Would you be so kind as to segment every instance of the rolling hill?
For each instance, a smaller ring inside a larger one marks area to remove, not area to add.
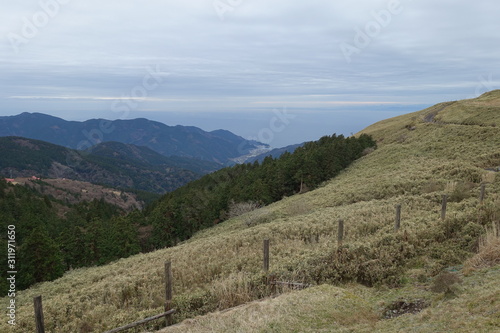
[[[139,147],[117,143],[103,143],[90,152],[74,150],[42,141],[18,137],[1,137],[0,142],[0,173],[5,177],[29,177],[33,176],[49,178],[64,178],[89,182],[96,184],[103,184],[111,187],[125,189],[134,189],[158,193],[171,191],[202,175],[182,168],[186,164],[192,165],[194,170],[201,171],[207,171],[213,169],[216,163],[203,161],[196,161],[192,164],[186,162],[182,159],[171,160],[145,147]]]
[[[59,202],[65,204],[60,206],[60,215],[63,215],[68,210],[67,206],[69,206],[84,202],[91,202],[94,200],[103,200],[108,203],[117,207],[124,211],[132,211],[136,209],[142,209],[145,205],[136,195],[132,193],[81,181],[66,179],[35,179],[31,178],[17,178],[13,179],[12,184],[26,186],[34,190],[44,196],[51,198],[55,201],[54,205]]]
[[[218,163],[222,166],[226,164],[235,164],[230,160],[246,155],[253,150],[267,145],[254,141],[249,141],[226,130],[219,130],[208,132],[192,126],[169,126],[162,123],[141,118],[130,120],[118,120],[110,121],[102,119],[93,119],[82,122],[68,121],[55,117],[39,113],[26,113],[14,116],[0,117],[0,136],[17,136],[40,140],[74,149],[85,150],[99,143],[113,141],[140,146],[145,146],[165,156],[174,156],[189,157]]]
[[[188,170],[201,175],[208,174],[221,168],[220,164],[214,162],[187,157],[173,156],[167,157],[158,153],[147,147],[143,146],[138,146],[130,144],[126,144],[110,141],[112,142],[103,142],[87,150],[89,154],[106,158],[115,159],[124,163],[133,163],[137,165],[141,165],[147,168],[160,166]]]
[[[173,319],[180,324],[160,332],[399,332],[412,330],[420,332],[498,332],[500,327],[499,248],[498,226],[500,222],[500,177],[497,171],[500,164],[500,91],[492,91],[476,99],[443,103],[421,111],[386,120],[370,126],[358,134],[370,134],[377,140],[378,148],[314,191],[287,197],[280,201],[236,217],[201,232],[177,246],[120,260],[106,266],[73,270],[54,282],[40,284],[17,294],[17,331],[32,332],[34,328],[32,299],[43,294],[46,328],[52,332],[102,332],[164,311],[164,261],[172,261],[174,285],[173,307],[178,310]],[[281,281],[303,282],[314,285],[304,291],[273,290],[263,284],[269,274]],[[270,273],[262,272],[262,242],[270,238]],[[337,243],[338,219],[345,221],[345,234],[342,245]],[[401,228],[394,232],[395,205],[401,205]],[[448,195],[447,216],[441,220],[442,197]],[[143,328],[148,331],[159,330],[162,324],[160,320]],[[483,203],[478,200],[482,183],[487,187]],[[2,321],[0,330],[7,330],[7,322]],[[247,303],[228,312],[219,311]],[[268,298],[275,292],[284,294],[275,298]]]

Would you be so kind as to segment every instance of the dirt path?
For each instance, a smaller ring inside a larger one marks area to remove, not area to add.
[[[445,103],[440,104],[442,105],[437,106],[437,109],[432,111],[423,118],[423,121],[427,123],[442,123],[437,121],[436,122],[435,118],[437,114],[449,106],[457,102],[447,102]]]

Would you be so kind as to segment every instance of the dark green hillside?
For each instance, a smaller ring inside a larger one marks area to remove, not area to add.
[[[160,193],[171,191],[199,177],[197,173],[177,167],[178,162],[169,163],[169,159],[149,150],[138,147],[119,144],[105,144],[108,146],[96,147],[96,153],[78,151],[37,140],[15,137],[2,137],[0,141],[0,173],[5,176],[24,177],[36,176],[51,178],[64,178],[85,181],[117,188],[132,188],[138,190]],[[199,169],[201,165],[197,164],[194,168]]]
[[[173,156],[169,157],[164,156],[145,146],[138,146],[130,144],[125,144],[118,142],[103,142],[89,149],[88,152],[93,155],[111,158],[122,161],[126,163],[133,163],[138,166],[149,167],[154,166],[154,167],[173,168],[183,169],[191,171],[197,174],[206,174],[217,170],[221,168],[220,164],[213,162],[186,157]]]
[[[375,146],[375,142],[367,135],[362,135],[358,138],[332,135],[331,137],[326,136],[315,142],[309,142],[296,149],[294,153],[284,153],[278,160],[268,156],[262,163],[245,164],[223,169],[190,183],[175,191],[167,194],[147,211],[148,223],[155,227],[153,243],[157,246],[173,245],[176,241],[187,239],[195,232],[203,228],[210,227],[227,218],[232,204],[251,202],[255,205],[266,205],[291,195],[318,187],[321,183],[337,175],[352,162],[362,156],[364,151]]]
[[[42,141],[27,139],[19,137],[8,137],[4,138],[0,138],[0,153],[2,157],[0,160],[0,172],[5,175],[12,170],[14,177],[19,176],[19,171],[24,170],[43,175],[48,174],[54,162],[61,163],[66,163],[66,158],[70,151],[66,148],[47,143]]]
[[[38,282],[53,280],[61,276],[67,269],[102,264],[140,252],[138,229],[140,218],[126,219],[122,216],[123,212],[115,206],[107,203],[102,200],[66,206],[62,210],[66,212],[62,218],[61,214],[61,203],[55,201],[46,196],[42,196],[28,187],[8,184],[0,178],[0,228],[5,231],[10,230],[15,230],[16,260],[15,268],[19,273],[16,286],[20,291]],[[0,293],[5,296],[7,287],[6,280],[6,270],[2,270],[0,282]],[[2,248],[7,249],[7,232],[3,232],[0,241]]]

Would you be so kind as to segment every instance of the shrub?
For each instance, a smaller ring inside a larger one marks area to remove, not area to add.
[[[454,182],[452,183],[447,185],[447,188],[449,192],[451,192],[448,199],[450,202],[460,202],[465,199],[471,197],[471,189],[472,189],[474,185],[469,183],[461,182]]]
[[[245,225],[249,227],[257,225],[271,222],[275,219],[277,218],[277,214],[274,212],[264,208],[263,209],[259,209],[249,213],[245,215],[243,221]]]
[[[233,200],[230,205],[228,214],[228,218],[236,217],[244,215],[243,220],[244,224],[249,227],[258,224],[263,223],[268,221],[269,214],[264,210],[257,211],[261,206],[259,203],[252,201],[236,203]]]
[[[478,247],[478,241],[481,234],[483,233],[484,229],[481,225],[473,222],[469,222],[468,224],[464,226],[461,232],[461,240],[462,248],[466,249],[471,252],[477,251]]]
[[[240,216],[244,214],[255,210],[261,207],[262,206],[258,203],[253,201],[241,202],[237,203],[233,201],[231,201],[229,208],[228,217],[231,218]]]
[[[480,208],[478,214],[478,223],[484,226],[488,225],[492,222],[496,222],[500,223],[500,200],[497,199],[497,200],[485,202]]]
[[[422,192],[425,193],[429,193],[438,192],[443,190],[443,185],[436,181],[435,181],[432,180],[427,183],[423,185]]]
[[[434,279],[433,284],[431,287],[431,291],[437,293],[448,293],[452,292],[453,286],[458,283],[461,283],[461,280],[456,273],[448,272],[443,272],[440,274]]]
[[[408,259],[415,257],[417,253],[411,239],[407,239],[408,235],[399,234],[397,235],[389,235],[373,244],[350,246],[347,245],[333,251],[321,258],[314,259],[308,266],[313,268],[305,273],[309,278],[317,283],[330,282],[334,283],[355,281],[364,285],[369,286],[384,284],[391,286],[398,285]]]

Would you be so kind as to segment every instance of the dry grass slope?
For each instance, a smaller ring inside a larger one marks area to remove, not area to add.
[[[180,310],[176,322],[211,312],[215,313],[185,323],[167,330],[174,332],[369,332],[398,332],[407,327],[419,327],[419,332],[462,332],[469,331],[494,332],[499,326],[499,287],[492,281],[499,278],[498,267],[474,272],[465,278],[462,286],[451,288],[454,297],[429,292],[431,281],[446,267],[459,265],[472,255],[485,228],[500,220],[500,176],[494,170],[500,166],[500,127],[494,125],[500,124],[500,91],[494,91],[475,100],[443,104],[375,124],[364,130],[378,141],[380,148],[356,162],[346,171],[317,190],[287,198],[259,210],[249,212],[254,223],[250,228],[245,222],[250,218],[244,214],[198,234],[190,240],[174,247],[121,260],[103,267],[74,270],[55,282],[41,284],[19,293],[16,332],[33,332],[32,297],[43,294],[47,332],[100,332],[163,312],[163,262],[171,259],[174,278],[174,306]],[[263,238],[271,239],[271,272],[282,279],[309,282],[319,286],[297,293],[286,294],[275,299],[254,303],[229,313],[221,313],[217,311],[269,295],[269,289],[262,286],[261,254]],[[382,318],[383,309],[400,298],[422,298],[431,305],[417,315],[406,315],[388,320]],[[346,233],[343,249],[337,252],[337,221],[344,218]],[[395,204],[402,204],[402,227],[399,233],[393,233]],[[447,220],[440,221],[441,197],[444,193],[449,195]],[[487,181],[487,198],[481,206],[478,199],[480,185]],[[0,331],[10,331],[5,321],[1,321]],[[354,282],[377,286],[369,289]]]
[[[500,276],[500,267],[487,271],[477,272],[467,277],[456,287],[457,296],[450,300],[446,299],[440,294],[431,293],[427,286],[407,287],[395,290],[377,290],[360,286],[350,285],[341,288],[328,285],[322,285],[299,292],[292,292],[279,297],[249,304],[231,311],[222,313],[218,312],[186,321],[179,325],[160,331],[162,333],[249,332],[266,332],[283,333],[294,332],[369,333],[374,332],[387,333],[410,332],[428,333],[443,332],[500,332],[500,290],[498,283]],[[401,304],[421,304],[419,308],[392,319],[388,314],[395,305],[401,306]]]

